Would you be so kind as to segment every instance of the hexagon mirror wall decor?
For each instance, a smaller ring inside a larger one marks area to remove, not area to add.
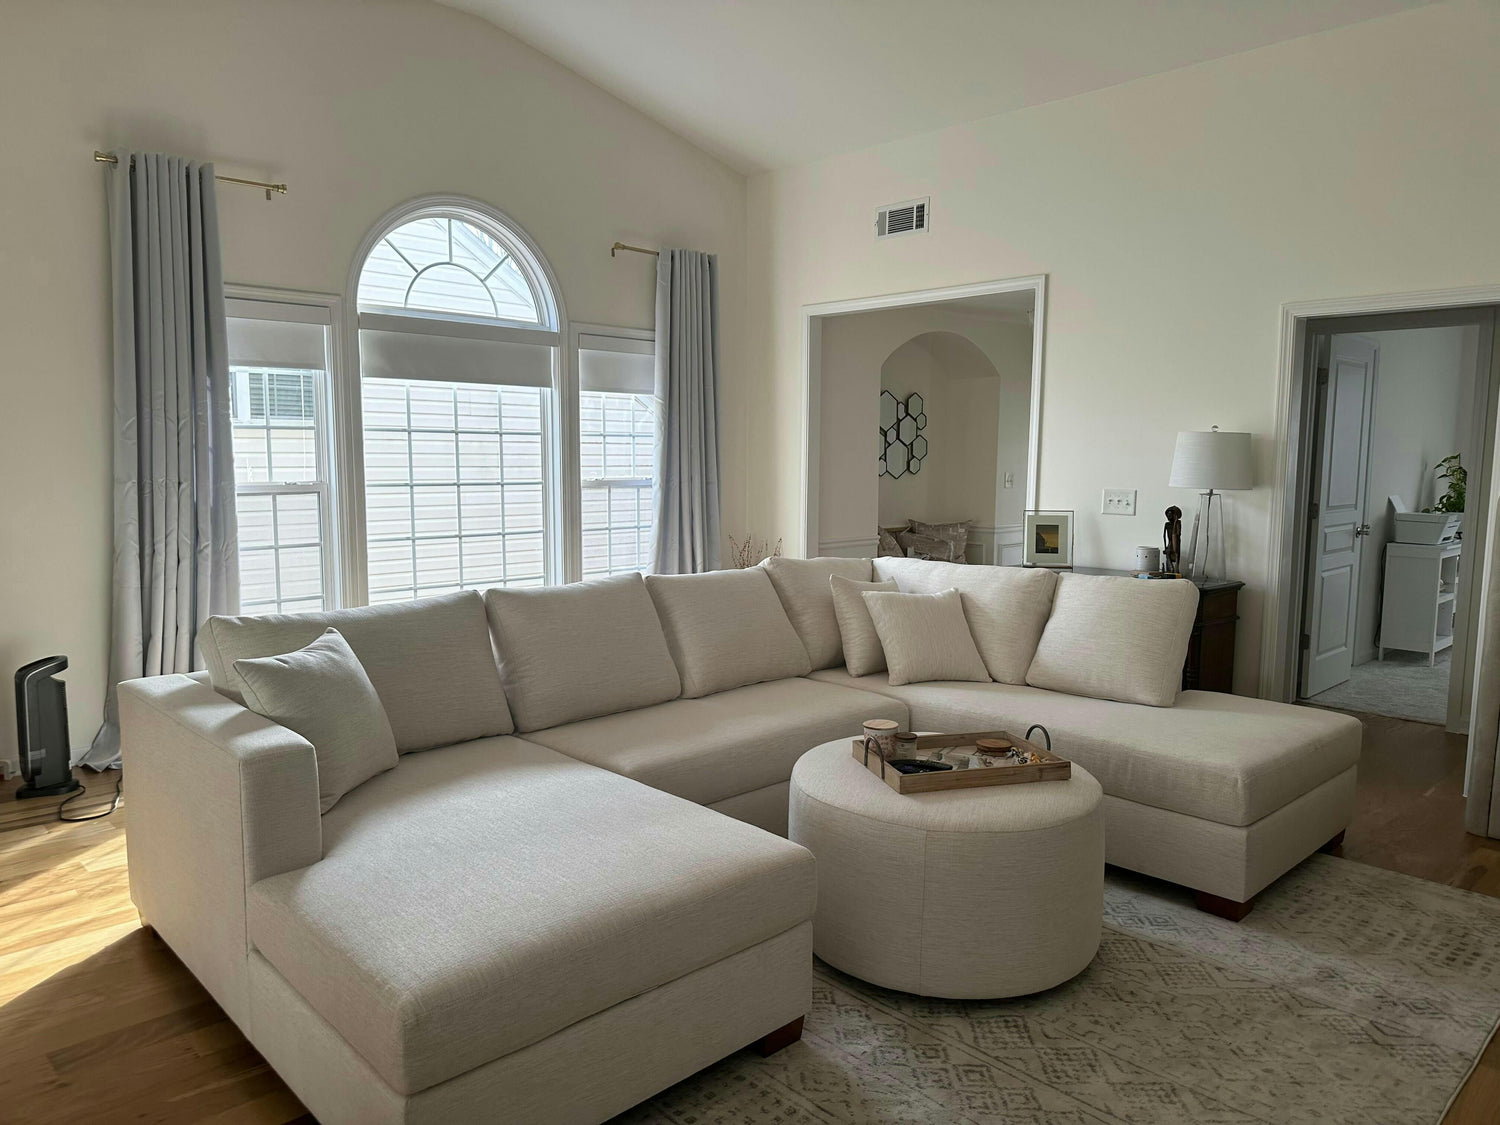
[[[889,391],[883,389],[880,396],[880,442],[879,475],[897,478],[918,472],[929,453],[927,440],[920,432],[927,427],[924,399],[916,392],[899,399]]]

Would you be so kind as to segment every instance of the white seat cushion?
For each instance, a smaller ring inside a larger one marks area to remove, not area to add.
[[[1200,595],[1196,587],[1187,580],[1144,580],[1120,576],[1061,574],[1050,614],[1025,679],[1029,685],[1072,694],[1169,708],[1177,698]]]
[[[820,682],[884,693],[910,706],[912,729],[957,732],[1002,728],[1020,736],[1032,722],[1048,727],[1056,752],[1084,766],[1111,796],[1230,825],[1246,826],[1338,775],[1359,761],[1361,724],[1344,714],[1219,693],[1188,691],[1169,709],[1075,696],[1025,686],[948,682],[891,686],[885,673],[856,678],[839,668],[813,674]]]
[[[399,751],[406,752],[512,732],[514,727],[501,685],[481,595],[471,590],[408,602],[312,613],[234,617],[211,616],[199,633],[199,643],[217,691],[243,704],[244,681],[233,669],[234,660],[285,654],[303,648],[330,627],[337,629],[358,658],[385,709]]]
[[[485,603],[500,659],[502,682],[519,731],[527,731],[645,706],[676,698],[682,687],[651,598],[639,573],[553,587],[486,590]]]
[[[833,576],[868,582],[872,573],[870,560],[824,557],[809,559],[774,557],[761,563],[770,577],[787,615],[807,651],[813,670],[844,664],[839,626],[829,579]]]
[[[249,936],[260,953],[400,1094],[416,1092],[535,1042],[577,1021],[795,927],[812,916],[815,863],[805,850],[760,830],[513,737],[484,740],[413,757],[349,794],[323,820],[325,858],[309,867],[259,882],[250,890]]]
[[[682,695],[690,699],[754,683],[805,675],[812,668],[807,652],[790,622],[766,570],[754,568],[687,575],[651,575],[645,578],[682,681]]]
[[[903,592],[932,594],[955,588],[960,592],[964,612],[976,645],[991,678],[1003,683],[1023,684],[1050,610],[1057,576],[1052,571],[1014,567],[978,566],[913,559],[877,558],[873,564],[876,579],[895,580]]]
[[[700,699],[681,699],[648,708],[536,732],[528,737],[544,745],[690,800],[709,804],[787,781],[797,758],[811,746],[836,737],[858,735],[865,718],[883,718],[906,722],[907,708],[896,700],[801,679],[789,679],[739,688]]]

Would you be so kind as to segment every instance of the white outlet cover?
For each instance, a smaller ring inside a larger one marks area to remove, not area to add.
[[[1124,516],[1132,516],[1136,515],[1137,499],[1137,489],[1113,489],[1107,488],[1102,491],[1101,513],[1106,514]]]

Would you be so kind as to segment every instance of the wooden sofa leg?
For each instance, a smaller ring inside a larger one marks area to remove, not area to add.
[[[1196,905],[1200,910],[1231,921],[1239,922],[1252,910],[1254,903],[1254,896],[1243,902],[1195,890]]]
[[[1337,835],[1320,847],[1319,852],[1338,854],[1338,850],[1341,846],[1345,837],[1345,831],[1340,831]]]
[[[799,1040],[802,1034],[805,1017],[800,1017],[762,1037],[754,1046],[761,1056],[769,1056]]]

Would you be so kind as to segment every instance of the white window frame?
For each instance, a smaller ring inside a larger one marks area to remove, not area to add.
[[[572,533],[570,540],[575,568],[569,572],[569,581],[577,581],[582,579],[582,489],[589,487],[607,487],[606,482],[585,482],[581,476],[581,386],[578,381],[578,374],[581,370],[580,354],[583,336],[611,338],[635,342],[650,342],[655,347],[655,329],[647,329],[578,323],[571,326],[569,341],[570,368],[574,375],[574,406],[571,419],[573,428],[572,461],[574,481],[571,494],[574,509]],[[614,481],[616,485],[630,482]]]
[[[335,391],[343,369],[343,299],[337,295],[239,284],[225,284],[226,316],[230,318],[325,325],[325,371],[319,387],[318,414],[315,425],[319,481],[294,484],[235,484],[236,495],[314,493],[320,496],[320,535],[322,580],[325,609],[340,608],[347,603],[341,562],[344,552],[340,498],[335,467],[339,462],[337,451],[339,428],[335,405]]]
[[[544,584],[555,584],[574,572],[581,549],[577,495],[578,440],[576,383],[570,359],[568,320],[560,286],[546,257],[521,225],[497,208],[468,196],[424,195],[393,208],[371,227],[357,249],[346,282],[342,324],[343,360],[333,386],[334,426],[337,433],[336,491],[339,498],[341,552],[340,581],[346,605],[368,605],[368,581],[359,328],[399,329],[422,333],[501,340],[552,338],[552,379],[543,433],[544,568]],[[502,229],[525,253],[516,257],[533,279],[541,325],[523,325],[425,312],[401,312],[384,308],[361,314],[358,307],[359,280],[365,261],[378,242],[398,226],[428,215],[454,217]]]

